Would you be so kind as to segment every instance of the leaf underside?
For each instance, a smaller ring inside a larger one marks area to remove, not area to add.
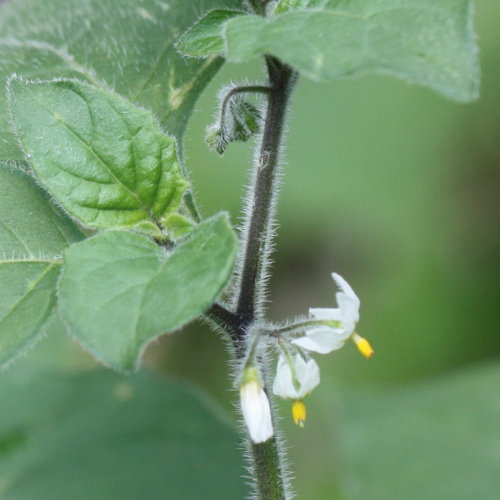
[[[472,4],[470,0],[420,0],[368,0],[361,2],[342,0],[300,0],[282,3],[278,8],[279,15],[264,18],[259,16],[240,16],[229,20],[221,18],[218,26],[208,15],[193,27],[194,34],[188,31],[180,41],[183,52],[193,56],[212,56],[221,52],[230,62],[245,62],[265,54],[272,54],[296,69],[303,75],[314,80],[329,80],[375,73],[386,74],[429,87],[454,100],[467,102],[477,98],[480,80],[477,48],[472,22]],[[199,38],[200,32],[211,42],[202,47]]]

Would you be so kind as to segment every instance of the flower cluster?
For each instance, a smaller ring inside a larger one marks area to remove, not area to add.
[[[368,341],[357,334],[355,328],[359,318],[360,301],[351,287],[340,275],[333,273],[332,277],[340,290],[336,294],[337,308],[309,309],[310,317],[307,321],[276,330],[270,334],[278,334],[278,343],[280,351],[275,378],[272,389],[277,396],[292,401],[292,415],[296,424],[303,427],[306,417],[306,408],[302,400],[320,383],[319,367],[308,353],[326,354],[341,348],[348,339],[352,339],[362,355],[368,359],[375,353]],[[273,434],[269,402],[259,378],[257,368],[253,367],[245,369],[240,388],[242,412],[252,440],[257,443],[267,441]],[[302,336],[295,338],[286,335],[297,331],[304,332]],[[244,375],[249,369],[252,376]]]

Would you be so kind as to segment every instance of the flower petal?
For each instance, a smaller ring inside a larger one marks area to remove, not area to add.
[[[296,355],[295,360],[295,367],[298,378],[301,384],[300,390],[297,395],[297,399],[301,399],[311,392],[320,382],[319,368],[317,364],[313,359],[308,359],[306,362],[300,355]]]
[[[349,298],[353,300],[359,306],[360,302],[359,298],[357,296],[350,285],[348,284],[346,280],[336,273],[332,273],[332,277],[336,283],[340,290],[342,292]]]
[[[277,366],[276,375],[273,384],[273,391],[276,395],[285,399],[292,398],[294,397],[289,395],[295,392],[295,388],[293,384],[292,376],[290,367],[286,359],[283,355],[280,355]]]
[[[256,381],[251,381],[240,386],[240,395],[241,409],[245,423],[248,429],[252,441],[256,443],[261,443],[267,441],[273,434],[273,429],[269,401],[266,394]]]
[[[294,368],[299,388],[297,389],[294,384],[292,371],[289,363],[284,355],[280,355],[277,367],[276,376],[273,385],[273,392],[280,397],[287,399],[302,399],[314,389],[320,383],[319,368],[315,361],[311,359],[306,361],[299,353],[293,359]]]
[[[359,302],[355,301],[341,292],[336,293],[336,299],[340,309],[341,315],[340,321],[343,323],[344,327],[351,324],[353,325],[359,321]]]
[[[306,350],[322,354],[326,354],[342,347],[345,341],[350,335],[343,330],[325,327],[326,328],[316,328],[307,330],[305,336],[293,340],[292,343]]]
[[[341,314],[340,309],[336,308],[335,309],[331,308],[310,308],[309,313],[313,318],[322,321],[330,321],[332,320],[337,321],[341,321]]]

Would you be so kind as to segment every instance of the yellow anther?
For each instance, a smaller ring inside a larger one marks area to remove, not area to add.
[[[366,359],[370,359],[374,353],[374,351],[368,340],[360,336],[356,333],[354,333],[352,338],[356,345],[359,351]]]
[[[306,407],[302,401],[294,401],[293,403],[292,410],[292,414],[295,424],[302,428],[304,427],[304,425],[306,418]]]

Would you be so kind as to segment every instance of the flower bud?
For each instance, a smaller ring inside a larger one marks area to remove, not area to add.
[[[267,441],[273,434],[273,430],[269,400],[263,389],[257,369],[252,366],[244,370],[240,387],[240,401],[242,414],[249,433],[251,438],[254,443],[261,443]]]

